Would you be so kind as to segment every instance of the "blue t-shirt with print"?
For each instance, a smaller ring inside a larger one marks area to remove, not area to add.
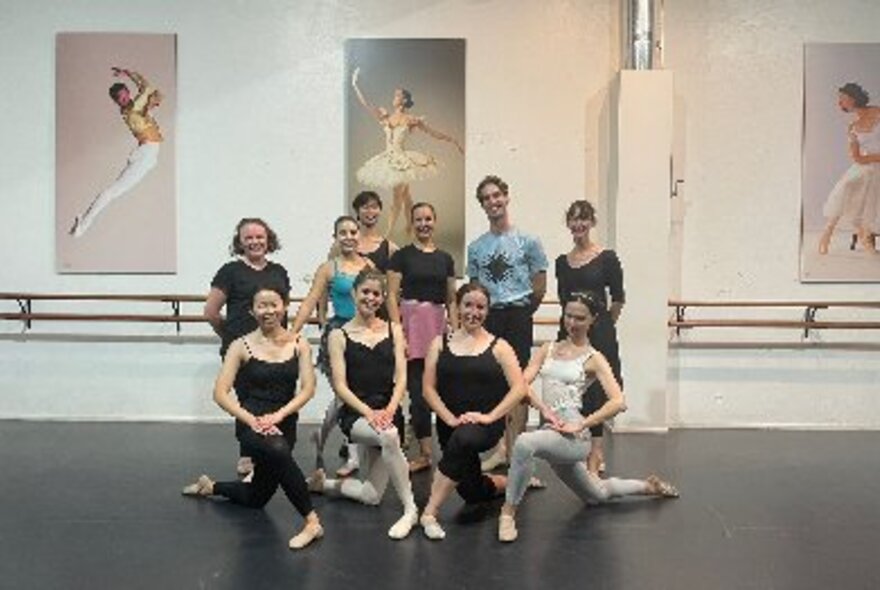
[[[467,274],[471,280],[476,280],[486,286],[490,293],[492,306],[507,305],[527,305],[532,291],[532,277],[537,273],[546,271],[548,262],[539,239],[514,229],[498,234],[487,232],[468,245],[467,253]]]

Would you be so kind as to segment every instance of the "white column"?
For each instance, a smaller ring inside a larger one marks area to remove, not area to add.
[[[668,333],[666,326],[669,289],[670,167],[673,127],[673,72],[661,70],[637,71],[625,70],[620,73],[612,137],[613,175],[610,203],[610,244],[618,252],[624,268],[626,295],[626,303],[618,328],[625,391],[629,410],[615,419],[615,430],[665,431],[667,427],[667,375]]]

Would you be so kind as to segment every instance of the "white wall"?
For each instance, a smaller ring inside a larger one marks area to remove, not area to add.
[[[664,430],[667,425],[667,391],[668,337],[666,328],[667,302],[661,295],[668,292],[669,276],[668,257],[661,255],[659,248],[645,248],[646,244],[667,244],[670,212],[669,193],[669,160],[673,142],[673,74],[669,71],[625,71],[619,73],[614,123],[616,148],[611,161],[617,166],[612,175],[617,179],[609,199],[614,211],[614,247],[625,264],[627,294],[625,320],[619,322],[617,331],[622,359],[639,359],[626,364],[624,381],[628,411],[614,420],[616,428]]]
[[[300,289],[326,251],[332,219],[343,211],[343,41],[349,37],[463,37],[467,39],[467,183],[470,188],[486,173],[498,173],[511,182],[515,222],[543,237],[548,253],[562,252],[569,240],[561,222],[565,205],[585,192],[594,197],[599,183],[599,114],[613,70],[610,65],[617,11],[613,2],[605,1],[371,1],[279,0],[268,2],[221,0],[139,3],[114,0],[7,1],[0,24],[0,78],[7,84],[3,95],[4,133],[0,135],[0,216],[7,224],[0,237],[5,260],[0,273],[0,291],[205,293],[212,275],[223,261],[234,223],[245,214],[268,218],[285,243],[280,256]],[[63,276],[55,274],[52,236],[54,201],[54,34],[60,31],[177,32],[179,56],[178,138],[179,272],[176,276]],[[209,341],[162,343],[14,340],[0,339],[0,417],[206,418],[221,415],[206,401],[217,362],[215,345]],[[472,199],[467,204],[467,235],[471,239],[486,228],[481,210]],[[92,333],[107,328],[66,324],[34,328],[38,331]],[[304,413],[305,420],[319,417],[326,402],[318,399]],[[146,334],[172,334],[172,327],[134,327]],[[15,334],[19,327],[6,323],[0,330]]]
[[[4,222],[0,291],[202,293],[223,257],[233,223],[243,215],[266,216],[286,243],[280,257],[295,279],[310,274],[326,248],[331,220],[340,213],[343,187],[342,47],[346,37],[463,37],[467,39],[467,184],[472,187],[487,172],[497,172],[512,182],[514,220],[542,237],[550,256],[567,249],[570,240],[561,223],[563,207],[575,197],[599,198],[600,224],[604,221],[609,139],[607,92],[617,64],[618,3],[614,0],[355,1],[283,0],[252,2],[225,0],[140,3],[103,0],[5,2],[0,26],[0,73],[5,132],[0,136],[0,217]],[[801,49],[803,41],[878,41],[879,4],[855,0],[666,0],[666,64],[675,75],[683,197],[673,205],[673,294],[696,298],[878,299],[878,285],[801,285],[798,280]],[[53,273],[54,34],[59,31],[119,31],[176,32],[179,36],[178,182],[180,233],[179,273],[175,276],[61,276]],[[220,418],[207,399],[217,363],[215,344],[197,339],[183,343],[16,340],[0,338],[0,417]],[[670,354],[669,422],[674,425],[814,425],[822,427],[880,427],[880,354],[848,351],[767,349],[677,350]],[[486,225],[475,201],[467,202],[467,236],[475,237]],[[62,325],[36,330],[93,333],[103,327]],[[324,388],[303,417],[314,420],[320,413],[328,392]],[[144,326],[143,334],[172,333],[174,328]],[[2,324],[0,330],[17,333],[18,326]],[[624,358],[624,371],[639,358]],[[770,336],[798,341],[798,335]]]
[[[666,0],[666,66],[674,70],[679,108],[679,145],[684,147],[678,173],[685,181],[680,202],[674,204],[673,257],[679,265],[672,294],[694,299],[879,300],[880,285],[801,284],[798,280],[803,46],[804,42],[860,42],[880,40],[880,3],[855,0]],[[758,347],[751,349],[676,350],[670,357],[670,423],[692,425],[763,425],[880,428],[880,356],[876,351],[843,351],[811,348],[791,350]],[[800,342],[799,333],[715,332],[687,335],[684,340],[748,339]],[[810,340],[860,339],[878,342],[878,333],[869,334],[818,334]]]

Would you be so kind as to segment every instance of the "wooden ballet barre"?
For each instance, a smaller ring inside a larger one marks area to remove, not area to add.
[[[867,330],[880,329],[880,321],[831,320],[827,321],[816,320],[816,311],[834,308],[867,309],[880,309],[880,301],[709,301],[687,300],[669,300],[668,305],[674,308],[674,316],[668,320],[667,325],[676,330],[676,335],[680,335],[682,329],[701,328],[740,328],[803,329],[806,338],[811,330],[843,329],[850,330]],[[688,307],[693,308],[799,308],[803,310],[803,320],[747,319],[686,319],[685,314]]]
[[[880,322],[832,321],[816,321],[810,322],[795,320],[761,320],[739,319],[700,319],[678,321],[670,320],[669,327],[689,328],[712,327],[751,327],[829,329],[880,329]]]
[[[56,294],[34,293],[0,293],[0,299],[8,300],[13,299],[20,300],[24,299],[37,300],[59,300],[82,301],[90,300],[99,301],[133,301],[156,302],[170,302],[174,301],[187,302],[204,302],[207,298],[202,295],[156,294]]]
[[[166,322],[191,323],[207,322],[205,315],[175,315],[153,314],[105,314],[83,313],[66,313],[38,312],[36,313],[0,313],[0,320],[19,320],[28,322],[35,321],[92,321],[161,323]]]
[[[818,308],[843,307],[866,308],[880,308],[880,301],[714,301],[692,300],[669,300],[667,304],[671,307],[811,307]]]
[[[20,311],[16,313],[10,312],[0,312],[0,320],[22,321],[26,330],[31,329],[34,321],[67,321],[157,323],[175,323],[177,334],[181,333],[181,324],[207,322],[207,318],[201,314],[182,314],[181,303],[204,303],[207,298],[203,295],[177,294],[144,294],[78,293],[69,294],[57,293],[0,292],[0,300],[12,300],[17,302]],[[170,314],[137,313],[34,312],[34,302],[81,302],[85,301],[163,303],[171,305]],[[535,317],[534,322],[535,326],[557,326],[559,322],[558,317]],[[557,300],[544,300],[539,307],[559,305]],[[290,304],[300,304],[305,297],[293,297]],[[317,318],[314,314],[307,322],[313,325],[318,324]]]
[[[26,330],[31,329],[33,321],[69,321],[175,323],[177,334],[181,333],[181,324],[207,322],[207,318],[202,314],[181,314],[181,303],[204,303],[206,299],[205,295],[169,294],[56,294],[34,293],[0,293],[0,300],[15,300],[21,312],[15,313],[5,312],[0,314],[0,320],[15,320],[23,322]],[[91,313],[69,312],[33,312],[33,301],[96,301],[169,303],[171,307],[171,314],[139,313]],[[310,317],[308,323],[317,325],[317,317]],[[303,298],[293,298],[291,302],[301,302]]]

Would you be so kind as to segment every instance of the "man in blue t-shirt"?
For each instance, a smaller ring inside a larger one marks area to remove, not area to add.
[[[477,185],[476,196],[487,216],[490,226],[488,231],[469,244],[467,251],[467,274],[471,281],[477,281],[486,286],[490,294],[490,310],[485,327],[494,334],[506,340],[514,349],[521,367],[526,368],[533,344],[533,315],[546,293],[546,271],[548,263],[540,241],[535,237],[521,232],[512,225],[508,211],[509,191],[507,183],[497,176],[489,175]],[[525,405],[518,407],[508,415],[507,429],[504,444],[510,449],[515,439],[525,428],[528,413]],[[484,465],[487,470],[506,462],[506,449],[500,447]]]

